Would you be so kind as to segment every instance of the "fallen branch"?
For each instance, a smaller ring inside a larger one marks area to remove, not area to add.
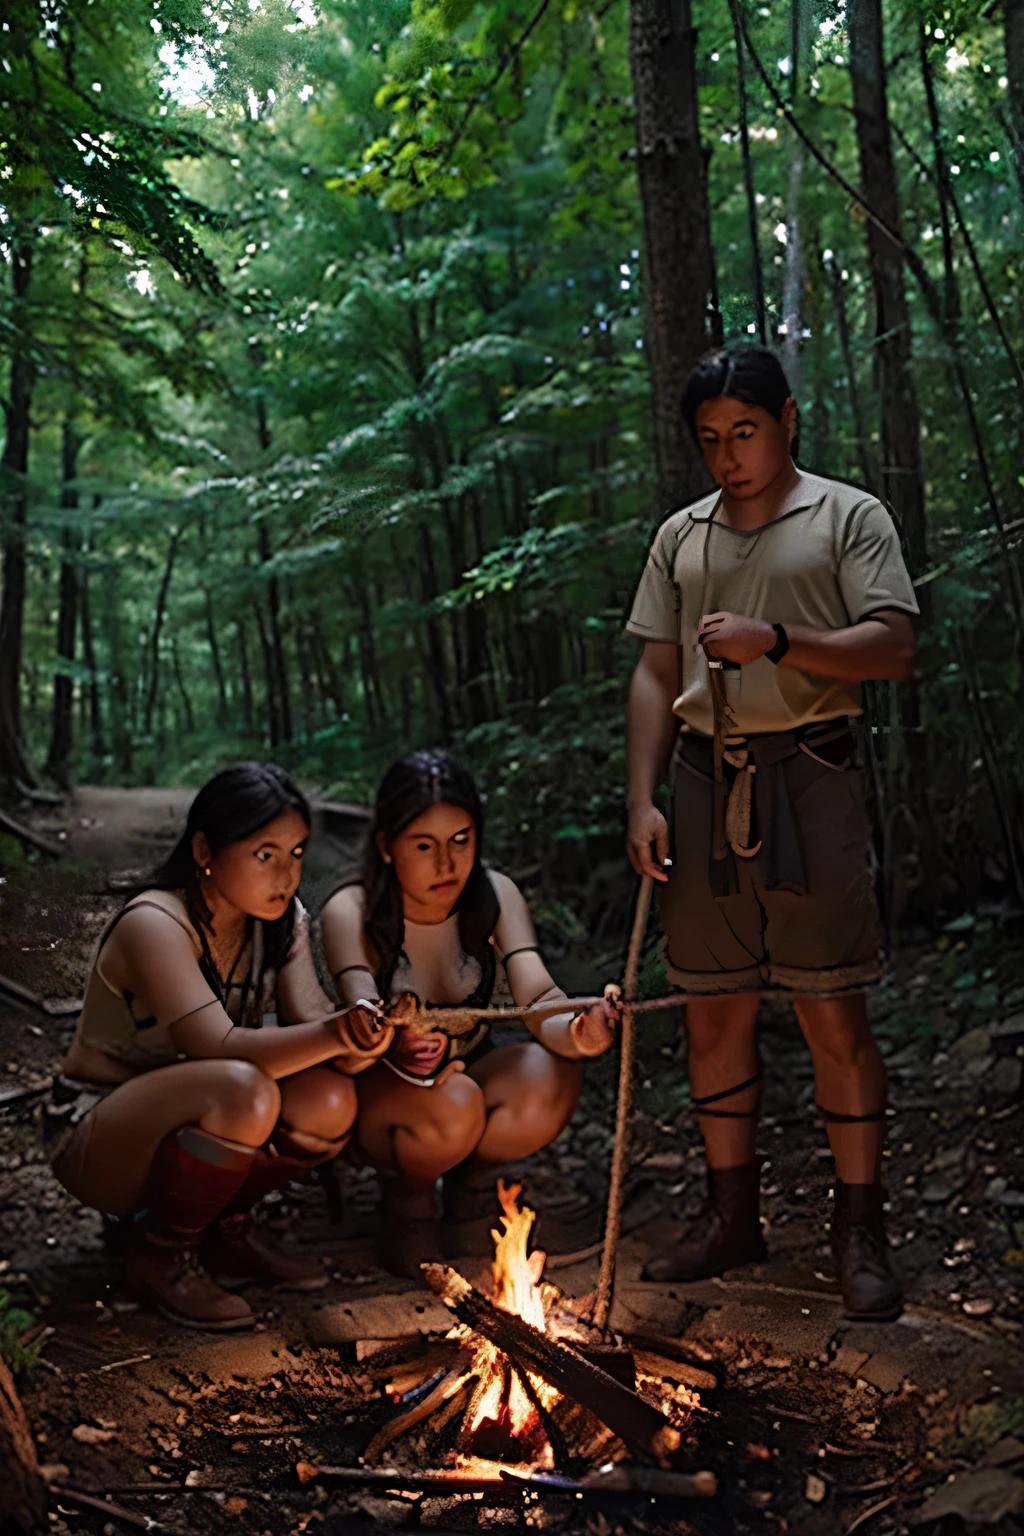
[[[57,1496],[93,1508],[145,1530],[160,1530],[164,1528],[155,1520],[132,1511],[110,1499],[103,1499],[66,1487],[55,1487],[50,1491]]]
[[[493,1474],[450,1471],[422,1471],[403,1468],[323,1467],[300,1461],[295,1469],[301,1483],[307,1483],[322,1478],[388,1490],[464,1492],[508,1492],[517,1487],[537,1493],[572,1494],[585,1498],[614,1493],[632,1493],[647,1497],[686,1499],[715,1497],[718,1481],[710,1471],[691,1474],[668,1472],[631,1463],[620,1463],[606,1473],[595,1473],[581,1480],[546,1472],[519,1473],[510,1468],[502,1468]]]
[[[429,1286],[463,1323],[490,1340],[520,1368],[532,1370],[561,1392],[583,1406],[623,1440],[663,1460],[680,1445],[680,1436],[659,1410],[586,1359],[582,1354],[545,1334],[518,1317],[496,1306],[456,1271],[439,1263],[420,1266]]]
[[[62,857],[64,850],[60,844],[52,842],[41,836],[32,829],[17,820],[4,810],[0,809],[0,830],[16,838],[22,845],[56,858]]]
[[[899,1495],[892,1495],[859,1514],[846,1528],[845,1536],[850,1536],[875,1516],[898,1501]]]
[[[46,1488],[39,1469],[34,1444],[10,1371],[0,1357],[0,1467],[4,1471],[0,1483],[0,1528],[11,1531],[13,1536],[31,1536],[35,1532],[46,1529]]]

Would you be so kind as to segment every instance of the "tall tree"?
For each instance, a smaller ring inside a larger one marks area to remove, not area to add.
[[[1014,165],[1022,197],[1024,197],[1024,3],[1020,0],[1003,0],[1004,31],[1009,107],[1009,128]]]
[[[848,15],[851,77],[862,190],[874,216],[865,220],[876,316],[875,353],[880,406],[883,490],[900,526],[914,572],[923,572],[928,558],[921,448],[921,421],[912,366],[912,328],[905,283],[901,207],[889,122],[881,0],[851,0]]]
[[[0,462],[0,504],[4,508],[2,578],[0,582],[0,784],[31,783],[32,777],[23,751],[21,700],[21,673],[26,584],[26,537],[31,410],[37,371],[30,317],[30,295],[37,228],[32,216],[16,218],[9,236],[11,285],[9,364],[8,388],[3,400],[6,435]]]
[[[60,787],[67,787],[69,759],[72,747],[72,710],[74,695],[73,671],[79,612],[79,563],[82,539],[76,516],[80,496],[76,485],[80,439],[75,423],[65,420],[62,431],[62,479],[60,506],[67,515],[62,524],[56,645],[57,669],[54,680],[51,737],[46,769]]]
[[[701,141],[696,70],[696,37],[690,0],[632,0],[630,12],[630,56],[636,118],[637,167],[643,219],[648,323],[647,331],[660,507],[666,511],[693,499],[707,482],[703,464],[682,423],[680,407],[685,378],[715,333],[711,304],[715,284],[705,152]]]

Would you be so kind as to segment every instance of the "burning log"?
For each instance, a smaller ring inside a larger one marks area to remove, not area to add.
[[[462,1392],[473,1378],[473,1361],[471,1353],[463,1352],[455,1365],[420,1403],[383,1426],[374,1437],[367,1448],[364,1459],[371,1467],[378,1463],[385,1449],[397,1438],[444,1406],[449,1400]]]
[[[383,1468],[322,1467],[299,1461],[295,1469],[300,1482],[304,1484],[321,1478],[385,1490],[506,1493],[518,1487],[538,1493],[571,1494],[583,1497],[628,1493],[672,1499],[711,1498],[717,1493],[717,1480],[712,1472],[678,1473],[623,1463],[608,1471],[592,1474],[582,1480],[545,1472],[520,1473],[510,1467],[491,1470],[492,1464],[482,1461],[464,1469],[448,1471]]]
[[[485,1337],[517,1366],[534,1372],[552,1387],[586,1407],[625,1442],[652,1454],[662,1462],[680,1446],[680,1435],[653,1406],[586,1359],[582,1354],[549,1336],[535,1326],[495,1305],[456,1271],[444,1265],[424,1264],[421,1268],[430,1287],[464,1324]]]

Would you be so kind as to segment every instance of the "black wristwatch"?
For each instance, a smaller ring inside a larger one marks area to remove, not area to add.
[[[772,648],[765,653],[766,659],[775,664],[779,663],[789,650],[789,639],[783,624],[776,623],[772,625],[776,635],[776,641]]]

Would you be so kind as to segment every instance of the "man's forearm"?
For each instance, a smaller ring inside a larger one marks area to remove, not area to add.
[[[627,714],[627,798],[630,805],[646,804],[653,801],[655,791],[664,778],[678,723],[672,711],[674,694],[657,675],[640,665],[634,672],[629,691]]]
[[[912,630],[908,619],[905,625],[894,626],[879,619],[868,619],[842,630],[817,630],[798,625],[785,625],[790,648],[779,663],[780,668],[793,668],[813,676],[851,682],[891,679],[901,681],[911,677],[914,651]]]

